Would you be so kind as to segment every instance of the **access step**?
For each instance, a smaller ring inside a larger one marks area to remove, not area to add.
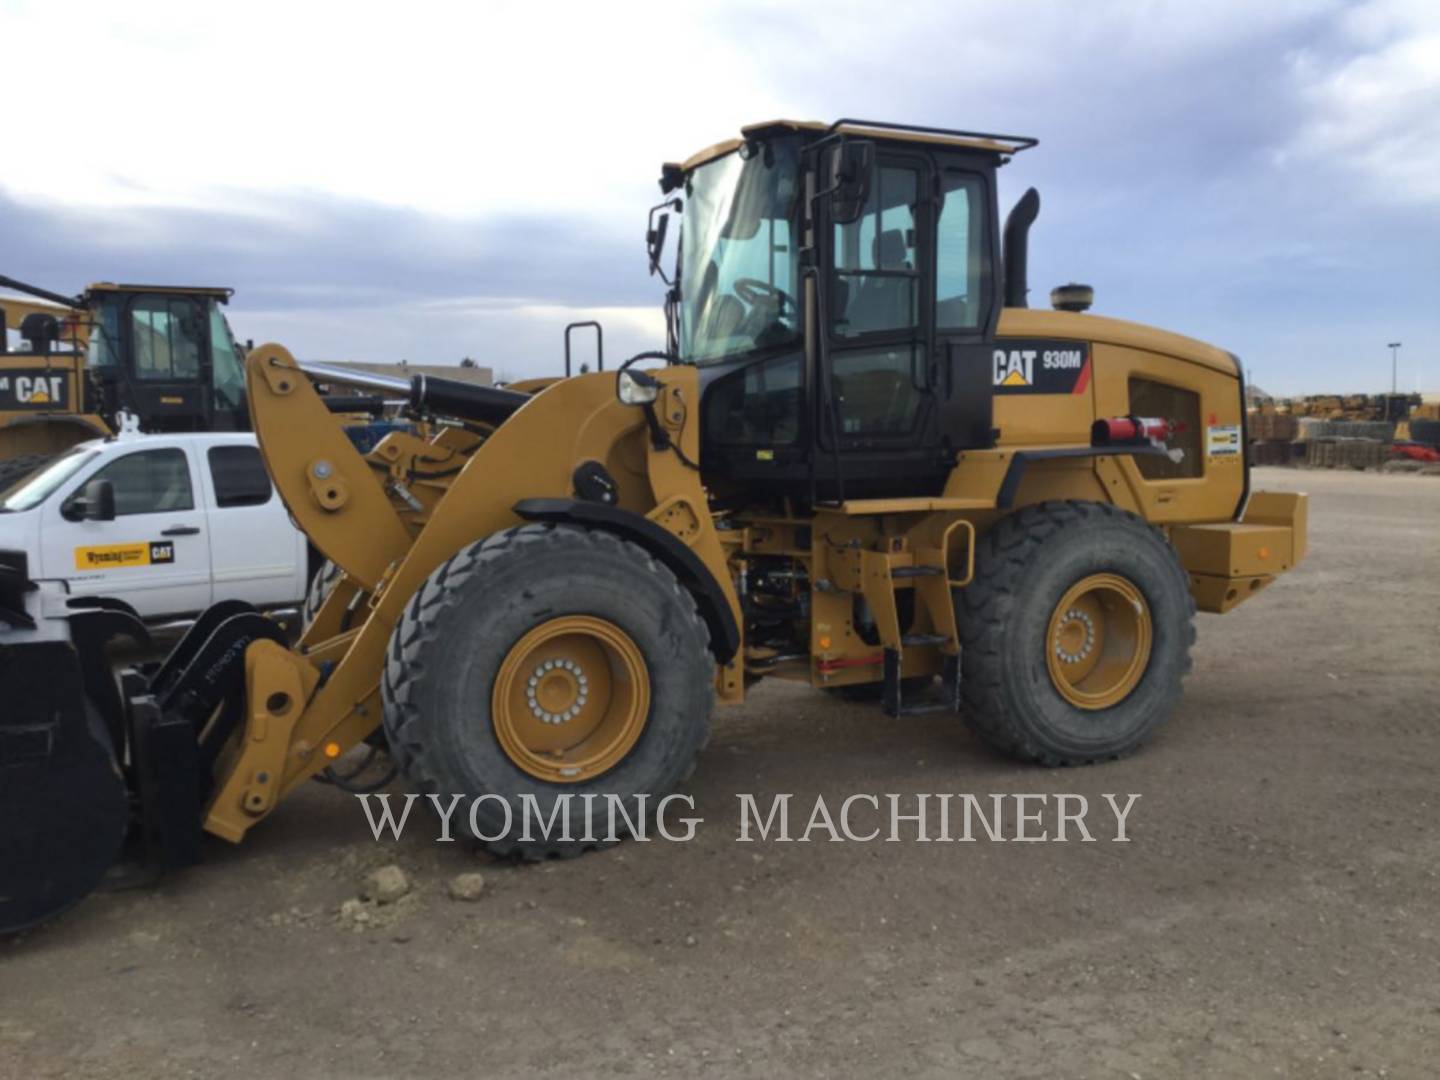
[[[948,635],[931,633],[932,634],[906,634],[902,636],[901,643],[905,646],[935,646],[944,645],[950,642]]]
[[[939,712],[958,712],[960,708],[960,668],[958,655],[945,655],[938,698],[929,694],[911,704],[903,700],[900,651],[886,648],[883,655],[882,709],[885,715],[893,718]],[[938,635],[914,635],[918,637],[934,637]],[[941,635],[941,641],[947,640]]]
[[[891,575],[893,579],[906,579],[922,577],[941,576],[945,573],[944,569],[938,566],[920,565],[902,566],[892,568]]]

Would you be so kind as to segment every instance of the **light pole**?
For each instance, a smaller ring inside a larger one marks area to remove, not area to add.
[[[1402,343],[1398,342],[1392,342],[1387,345],[1392,351],[1392,395],[1398,391],[1398,351]]]

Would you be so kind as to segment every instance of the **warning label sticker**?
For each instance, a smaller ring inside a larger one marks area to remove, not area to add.
[[[102,570],[174,563],[174,545],[172,541],[154,541],[74,548],[76,570]]]
[[[1239,456],[1242,449],[1241,430],[1238,425],[1207,426],[1207,455],[1211,457],[1226,457]]]

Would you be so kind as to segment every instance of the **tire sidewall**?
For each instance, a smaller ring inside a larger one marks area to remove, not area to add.
[[[1075,528],[1060,530],[1039,545],[1012,599],[1005,623],[1002,655],[1012,657],[1001,680],[1016,721],[1032,739],[1054,755],[1091,759],[1125,752],[1137,745],[1173,706],[1184,671],[1189,638],[1190,599],[1186,579],[1170,546],[1147,526],[1125,519],[1086,522]],[[1105,709],[1083,710],[1064,699],[1050,676],[1047,659],[1050,620],[1060,600],[1074,584],[1095,573],[1122,576],[1141,593],[1149,610],[1152,632],[1150,655],[1140,681],[1123,700]]]
[[[546,543],[531,543],[487,564],[454,586],[433,621],[409,701],[423,730],[424,768],[443,803],[461,793],[467,832],[472,804],[485,841],[503,828],[505,812],[491,799],[473,802],[480,795],[498,795],[511,807],[516,834],[521,823],[522,795],[531,795],[547,819],[559,795],[571,795],[572,836],[583,832],[582,794],[618,794],[635,807],[639,793],[651,795],[650,806],[679,784],[704,738],[713,696],[713,662],[691,601],[668,571],[631,544],[606,535],[557,528]],[[605,619],[627,634],[641,651],[650,683],[649,711],[639,741],[619,763],[601,775],[575,784],[554,784],[532,776],[510,760],[500,743],[491,714],[493,681],[514,644],[536,625],[570,614]],[[606,832],[603,818],[595,833]]]

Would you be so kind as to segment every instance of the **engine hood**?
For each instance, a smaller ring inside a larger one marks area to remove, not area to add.
[[[1002,311],[997,332],[1000,337],[1037,337],[1105,343],[1147,351],[1198,364],[1232,376],[1239,376],[1238,363],[1232,354],[1205,342],[1142,324],[1097,315],[1026,308],[1007,308]]]

